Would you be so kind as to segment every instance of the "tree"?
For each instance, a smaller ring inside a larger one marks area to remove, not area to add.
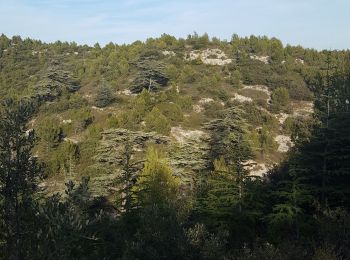
[[[271,110],[276,113],[277,113],[282,110],[284,111],[288,111],[289,109],[289,94],[287,89],[282,87],[278,87],[280,88],[275,89],[272,94],[271,97]]]
[[[183,229],[179,220],[179,208],[178,204],[179,180],[174,176],[167,160],[162,152],[151,146],[147,152],[146,160],[143,171],[137,180],[137,184],[136,191],[139,208],[139,225],[133,241],[128,248],[124,257],[128,259],[140,258],[145,259],[182,259],[184,250],[185,240]]]
[[[346,198],[350,191],[344,186],[348,185],[349,167],[348,163],[349,153],[349,135],[347,130],[349,126],[349,112],[346,100],[350,100],[350,66],[346,63],[342,67],[339,63],[334,67],[329,53],[327,53],[326,68],[325,75],[319,74],[316,88],[315,113],[319,123],[319,128],[314,129],[310,142],[303,147],[303,154],[305,154],[304,162],[308,165],[314,165],[310,169],[309,178],[316,187],[316,195],[323,208],[333,208],[337,206],[342,206],[349,207],[349,202]]]
[[[275,38],[272,38],[270,41],[270,48],[269,53],[270,51],[271,58],[273,61],[278,62],[282,61],[284,57],[284,50],[283,45],[281,41]]]
[[[180,107],[177,104],[165,102],[164,103],[160,103],[155,107],[170,121],[176,123],[181,122],[183,119],[183,113]]]
[[[147,89],[149,91],[158,91],[162,87],[166,86],[169,80],[169,78],[164,74],[165,69],[165,65],[160,61],[158,61],[154,56],[146,57],[142,57],[135,63],[137,70],[138,68],[138,73],[135,78],[130,89],[134,93],[140,93],[143,89]]]
[[[277,201],[277,203],[273,205],[272,212],[268,215],[267,219],[273,233],[273,237],[280,238],[286,235],[290,235],[291,231],[296,239],[300,239],[300,225],[299,223],[304,213],[304,209],[306,204],[310,203],[311,200],[310,189],[306,184],[305,170],[299,167],[295,160],[296,157],[290,159],[286,167],[286,171],[282,179],[278,181],[276,189],[272,193],[272,201]]]
[[[74,173],[74,168],[76,163],[78,162],[80,154],[79,147],[78,145],[70,141],[68,141],[63,144],[61,149],[61,153],[63,153],[64,158],[63,163],[63,167],[66,173],[68,173],[69,176],[72,176]]]
[[[28,248],[31,243],[30,231],[33,223],[34,212],[33,207],[34,204],[33,197],[36,190],[38,181],[41,175],[41,168],[36,158],[32,156],[31,151],[35,143],[35,136],[33,130],[27,130],[27,124],[34,111],[34,107],[30,100],[26,100],[16,101],[9,99],[3,102],[1,111],[0,130],[0,179],[1,223],[1,236],[5,244],[3,255],[6,259],[21,259],[30,258],[27,254],[26,247]]]
[[[135,185],[137,185],[137,176],[141,167],[140,165],[144,160],[135,160],[132,149],[132,144],[128,139],[124,146],[122,166],[122,172],[120,177],[117,181],[117,184],[121,186],[120,191],[119,189],[120,195],[117,199],[117,206],[120,208],[121,212],[129,213],[136,206],[135,197]]]
[[[39,125],[38,123],[37,130],[38,136],[45,144],[45,150],[47,154],[49,150],[49,149],[57,147],[62,140],[63,138],[63,131],[59,124],[60,124],[59,120],[57,118],[53,117],[47,117],[43,119],[42,119],[40,123]]]
[[[52,101],[66,92],[73,93],[80,89],[80,83],[78,79],[74,77],[73,73],[70,72],[63,69],[61,65],[62,61],[58,60],[52,60],[46,71],[43,74],[41,81],[36,85],[34,90],[33,97],[37,98],[40,101]]]
[[[214,168],[207,178],[204,185],[204,189],[198,199],[196,208],[199,215],[207,222],[208,226],[218,228],[220,225],[231,232],[231,239],[238,241],[244,240],[237,237],[238,232],[240,234],[244,233],[250,237],[252,225],[250,221],[254,219],[253,214],[245,202],[248,196],[246,185],[250,182],[250,177],[245,166],[247,161],[252,158],[252,153],[249,145],[245,137],[245,133],[244,122],[241,117],[242,111],[235,109],[229,109],[224,114],[223,118],[211,121],[206,127],[211,133],[210,143],[211,147],[211,158],[218,158],[214,162]],[[245,219],[245,226],[241,221]]]
[[[265,153],[271,151],[273,151],[276,147],[276,143],[273,138],[272,135],[266,126],[263,126],[260,131],[259,136],[259,148],[261,152],[262,157],[264,157]]]
[[[163,153],[155,148],[154,147],[150,147],[147,152],[146,161],[144,168],[142,172],[137,181],[138,185],[138,199],[141,207],[152,205],[157,205],[162,206],[171,204],[175,203],[179,189],[179,180],[173,176],[171,169]]]
[[[102,83],[101,83],[97,91],[97,94],[95,99],[95,103],[97,107],[101,107],[102,108],[107,106],[114,101],[115,98],[110,87],[104,82]]]
[[[98,236],[92,227],[102,228],[99,225],[103,216],[103,211],[96,213],[91,210],[92,200],[88,187],[88,178],[83,178],[81,183],[76,187],[72,181],[66,183],[65,197],[63,199],[58,193],[46,199],[42,205],[40,205],[40,210],[37,218],[40,222],[37,229],[38,244],[33,259],[66,259],[97,258],[101,257],[102,249],[99,253],[99,249],[103,247],[102,238]]]
[[[235,70],[232,74],[230,78],[231,83],[234,88],[241,88],[242,85],[241,80],[242,78],[240,72],[237,70]]]
[[[154,131],[158,133],[166,135],[169,134],[170,130],[170,125],[167,118],[159,111],[159,109],[155,107],[152,110],[145,118],[146,127],[147,131]]]

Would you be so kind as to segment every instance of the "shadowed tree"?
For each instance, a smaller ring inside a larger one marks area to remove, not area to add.
[[[7,259],[28,259],[27,250],[34,241],[30,238],[33,231],[31,227],[34,222],[30,217],[34,217],[33,206],[33,195],[36,189],[36,185],[41,173],[40,167],[35,157],[32,156],[31,151],[35,142],[34,130],[27,130],[27,124],[34,111],[34,106],[29,100],[15,101],[10,99],[4,101],[2,105],[0,118],[0,183],[1,229],[1,239],[5,242],[2,255]]]

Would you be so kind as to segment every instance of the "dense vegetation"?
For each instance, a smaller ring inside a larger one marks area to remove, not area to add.
[[[128,45],[109,44],[102,48],[97,44],[93,47],[59,42],[48,44],[29,39],[0,37],[0,88],[1,100],[0,117],[0,259],[314,259],[350,259],[350,53],[346,51],[322,51],[282,45],[276,38],[258,37],[241,38],[234,34],[230,42],[195,34],[183,40],[167,35]],[[290,136],[293,143],[288,152],[277,150],[275,135]],[[272,162],[264,175],[253,175],[249,164]],[[297,114],[297,107],[310,102],[314,104],[313,115]],[[289,116],[282,122],[278,122],[281,115]],[[187,130],[181,138],[176,133]],[[198,53],[207,53],[204,60]]]

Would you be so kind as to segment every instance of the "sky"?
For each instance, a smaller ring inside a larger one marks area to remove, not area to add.
[[[201,35],[206,32],[211,36],[229,40],[234,32],[240,36],[259,35],[265,35],[281,39],[284,44],[301,45],[308,48],[325,49],[350,49],[350,0],[123,0],[0,0],[0,32],[8,36],[19,35],[24,38],[28,37],[48,42],[59,40],[92,45],[97,42],[103,45],[110,42],[122,44],[159,36],[164,33],[184,38],[189,34],[196,32]]]

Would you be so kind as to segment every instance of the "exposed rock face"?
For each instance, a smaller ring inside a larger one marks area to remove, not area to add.
[[[132,96],[136,96],[136,94],[133,94],[129,89],[125,89],[121,91],[117,91],[118,96],[119,95]]]
[[[200,51],[196,50],[190,52],[185,55],[185,60],[190,61],[199,59],[205,64],[210,65],[214,65],[223,66],[232,63],[232,59],[229,59],[223,51],[219,49],[207,49],[203,51]]]
[[[298,104],[293,104],[292,103],[293,107],[297,107],[294,109],[293,115],[296,116],[310,116],[314,111],[314,106],[313,102],[301,101],[302,102],[298,102]]]
[[[250,55],[250,59],[257,60],[262,62],[266,64],[269,64],[270,57],[268,56],[262,56],[254,55]]]
[[[271,96],[271,92],[268,88],[267,86],[261,85],[255,85],[249,86],[247,85],[242,88],[244,89],[249,89],[259,91],[261,91],[265,93],[269,96]]]
[[[296,62],[300,64],[304,64],[306,62],[302,59],[298,58],[294,60],[296,61]]]
[[[291,146],[292,147],[294,145],[292,141],[290,136],[282,135],[277,135],[274,140],[278,143],[279,147],[278,146],[278,151],[284,153],[288,152]]]
[[[251,102],[253,101],[252,98],[248,97],[235,93],[233,98],[230,100],[235,100],[241,102],[241,103],[246,102]]]
[[[265,165],[267,164],[261,163],[257,163],[257,162],[253,160],[249,160],[244,163],[245,164],[244,168],[249,171],[249,175],[254,176],[263,177],[269,170],[269,168]]]
[[[201,139],[205,134],[203,131],[199,130],[184,130],[183,128],[179,127],[172,127],[171,130],[171,135],[178,143],[183,145],[185,143],[189,140],[191,139],[193,140],[200,141]]]
[[[62,124],[71,124],[72,122],[72,120],[70,119],[64,119],[63,121],[62,119]]]
[[[162,54],[166,56],[176,56],[176,53],[174,51],[170,51],[166,50],[161,52],[163,53]]]
[[[280,113],[275,115],[273,115],[277,118],[278,122],[279,120],[280,130],[282,130],[286,120],[287,120],[288,117],[290,117],[290,115],[285,113]]]
[[[203,98],[201,99],[200,99],[198,103],[201,104],[205,104],[209,103],[214,102],[214,99],[210,98]]]
[[[193,105],[193,111],[197,113],[202,113],[200,112],[204,111],[204,107],[200,105]]]

